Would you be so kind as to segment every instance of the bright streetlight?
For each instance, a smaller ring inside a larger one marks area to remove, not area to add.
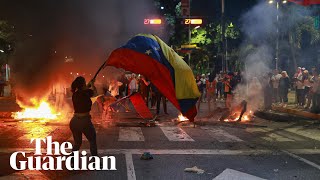
[[[0,49],[0,52],[3,53],[4,53],[4,51]]]

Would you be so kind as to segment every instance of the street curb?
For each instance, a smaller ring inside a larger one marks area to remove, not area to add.
[[[241,128],[254,127],[268,127],[264,125],[259,125],[252,123],[233,122],[227,122],[213,121],[209,121],[197,120],[199,121],[195,121],[194,124],[200,126],[213,125],[218,126],[235,127]]]
[[[284,122],[301,121],[312,120],[314,119],[304,117],[291,114],[279,112],[271,111],[257,111],[253,114],[256,116],[260,118],[261,118],[273,121],[280,122]]]
[[[301,111],[293,109],[286,108],[280,107],[272,107],[273,110],[285,113],[292,114],[303,117],[317,120],[320,120],[320,114],[316,114],[309,112],[305,111]]]

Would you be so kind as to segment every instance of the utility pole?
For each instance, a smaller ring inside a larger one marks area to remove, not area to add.
[[[276,4],[277,12],[277,17],[276,15],[277,21],[277,25],[276,25],[277,27],[276,34],[277,32],[276,37],[276,57],[275,61],[276,65],[276,70],[278,70],[279,54],[279,3],[277,0]]]
[[[221,52],[222,66],[222,71],[225,72],[226,68],[225,70],[226,65],[225,56],[225,33],[224,18],[225,4],[225,0],[221,0],[221,30],[222,34],[221,39],[221,50],[222,54]]]

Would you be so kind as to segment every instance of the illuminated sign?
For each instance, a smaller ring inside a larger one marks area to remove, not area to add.
[[[185,19],[184,22],[184,24],[193,24],[198,25],[202,24],[202,19]]]
[[[157,25],[162,24],[162,20],[160,19],[144,19],[144,24],[156,24]]]

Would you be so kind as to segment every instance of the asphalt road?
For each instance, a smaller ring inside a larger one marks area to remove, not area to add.
[[[10,119],[0,119],[0,164],[0,179],[128,179],[132,180],[137,179],[211,179],[286,179],[290,180],[295,179],[320,179],[320,132],[319,125],[304,121],[288,123],[269,121],[257,118],[252,122],[236,124],[222,123],[212,120],[214,125],[197,126],[187,123],[176,124],[172,121],[177,115],[173,108],[169,108],[170,116],[161,115],[156,127],[145,127],[139,126],[140,120],[134,114],[128,115],[126,119],[121,119],[116,120],[122,124],[118,127],[115,121],[103,121],[97,113],[92,117],[97,133],[97,142],[100,156],[116,156],[116,171],[111,171],[39,171],[35,170],[15,171],[10,167],[9,158],[12,153],[18,151],[30,152],[30,156],[34,151],[34,144],[30,144],[30,138],[44,138],[52,135],[53,140],[61,143],[66,141],[73,142],[68,123],[70,117],[65,117],[58,121],[43,122],[39,121],[18,121]],[[142,152],[150,152],[154,159],[150,160],[139,160]],[[191,168],[195,166],[204,173],[185,172],[185,168]],[[84,136],[81,150],[89,151],[89,144]]]

